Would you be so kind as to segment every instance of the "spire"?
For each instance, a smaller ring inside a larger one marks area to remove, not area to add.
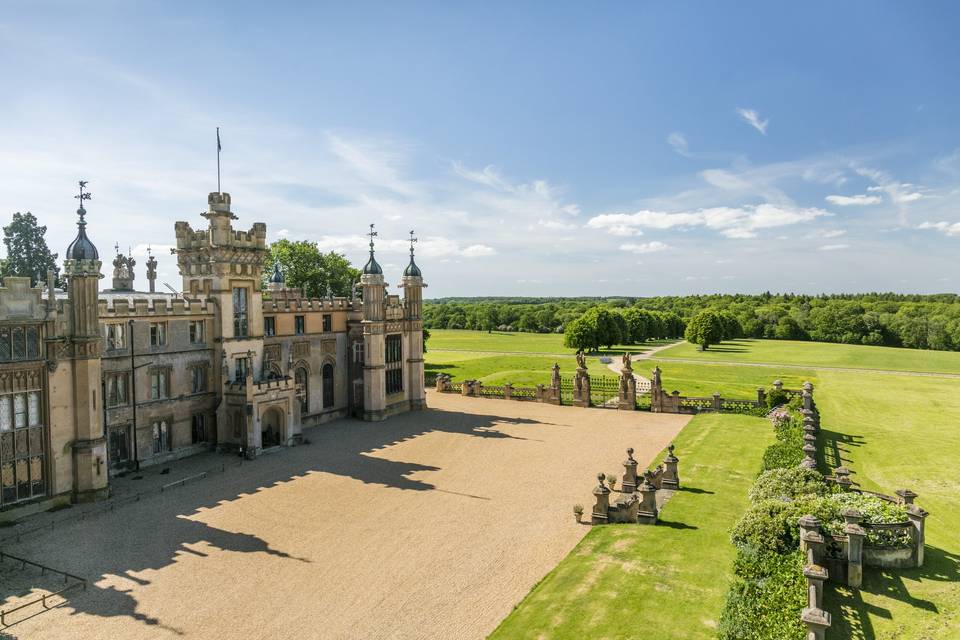
[[[414,259],[414,245],[418,240],[414,235],[414,230],[409,230],[410,240],[410,261],[404,272],[403,276],[422,277],[422,274]]]
[[[363,274],[368,275],[382,275],[383,272],[381,267],[376,261],[374,255],[374,238],[379,234],[374,230],[375,225],[371,223],[369,233],[367,234],[370,238],[369,246],[370,254],[369,259],[363,270]]]
[[[66,259],[71,260],[98,260],[98,253],[96,248],[88,238],[85,231],[86,223],[85,219],[86,211],[83,205],[83,201],[91,199],[91,194],[85,189],[88,182],[82,180],[78,182],[79,186],[79,195],[73,197],[81,202],[77,212],[79,219],[77,223],[78,228],[78,232],[76,237],[67,248],[66,255]]]

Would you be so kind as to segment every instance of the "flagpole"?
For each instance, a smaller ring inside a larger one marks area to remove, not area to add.
[[[217,136],[217,169],[218,189],[218,193],[221,193],[220,164],[220,156],[221,148],[219,132],[219,127],[216,128]]]

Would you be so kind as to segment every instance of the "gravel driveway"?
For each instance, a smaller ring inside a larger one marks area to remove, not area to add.
[[[112,638],[484,638],[524,595],[574,547],[590,528],[575,523],[571,506],[579,501],[589,511],[597,471],[621,474],[625,448],[633,445],[641,465],[651,462],[690,418],[686,416],[565,407],[429,393],[427,411],[399,416],[377,424],[346,420],[307,430],[311,444],[286,450],[158,496],[28,539],[6,550],[88,578],[90,587],[65,605],[5,629],[12,637],[71,639]]]

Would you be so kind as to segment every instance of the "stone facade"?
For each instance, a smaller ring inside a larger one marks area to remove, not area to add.
[[[46,288],[31,287],[29,278],[7,277],[0,288],[0,521],[60,503],[96,499],[108,495],[110,475],[216,448],[254,457],[267,447],[296,444],[304,427],[351,415],[377,421],[399,412],[424,408],[422,316],[422,276],[412,257],[401,281],[404,296],[388,295],[382,273],[362,275],[363,297],[308,299],[286,286],[277,268],[267,287],[261,285],[267,251],[265,223],[256,223],[247,230],[234,229],[230,194],[210,193],[205,227],[195,229],[187,222],[175,223],[177,264],[182,278],[182,294],[154,292],[157,261],[152,255],[147,262],[149,292],[134,292],[133,258],[116,255],[111,289],[98,291],[103,267],[94,245],[86,236],[85,210],[81,206],[77,237],[68,249],[64,269],[66,291],[55,290],[51,273]]]

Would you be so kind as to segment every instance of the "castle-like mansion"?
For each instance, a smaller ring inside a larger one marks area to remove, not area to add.
[[[425,407],[422,323],[422,275],[412,256],[400,283],[404,296],[387,294],[383,271],[375,259],[371,232],[370,256],[359,282],[362,297],[310,299],[285,286],[280,270],[275,266],[265,291],[261,284],[267,253],[265,224],[257,222],[247,231],[234,229],[229,193],[209,193],[206,228],[194,229],[188,222],[176,222],[176,253],[183,294],[155,292],[156,259],[147,260],[149,292],[133,291],[133,258],[116,255],[111,289],[99,291],[102,265],[97,249],[87,236],[81,184],[78,234],[67,250],[63,269],[67,291],[56,289],[50,272],[46,288],[32,288],[30,278],[7,277],[0,293],[0,520],[65,502],[91,500],[108,495],[111,474],[216,448],[254,457],[266,448],[293,444],[301,438],[301,428],[348,415],[370,421]]]

